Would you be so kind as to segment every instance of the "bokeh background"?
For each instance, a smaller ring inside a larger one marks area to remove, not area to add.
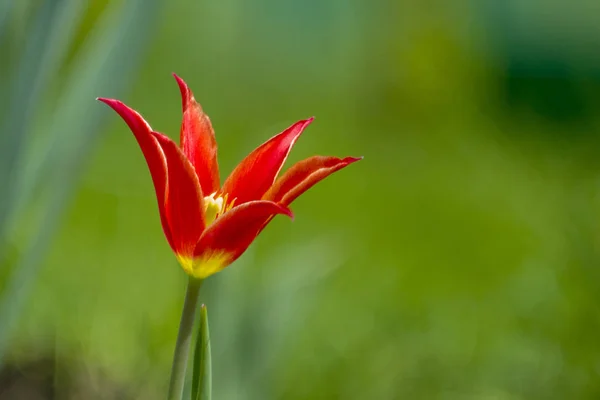
[[[278,217],[238,262],[205,283],[201,297],[208,306],[211,327],[214,399],[600,399],[600,9],[596,1],[504,0],[199,1],[177,0],[2,0],[0,10],[0,399],[159,399],[164,397],[186,280],[162,235],[150,175],[131,133],[115,113],[93,99],[98,96],[118,98],[140,111],[156,129],[177,139],[181,114],[178,88],[170,74],[175,71],[188,82],[212,120],[217,134],[222,175],[226,175],[250,150],[295,121],[315,114],[317,118],[298,142],[287,164],[315,154],[365,156],[364,160],[328,178],[294,203],[295,222]]]

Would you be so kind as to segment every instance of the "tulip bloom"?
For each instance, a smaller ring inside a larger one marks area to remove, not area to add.
[[[312,118],[298,122],[259,146],[238,165],[221,186],[217,158],[217,145],[211,122],[195,99],[190,89],[180,77],[175,75],[182,97],[183,117],[180,132],[180,146],[163,134],[154,131],[141,115],[118,100],[102,98],[97,99],[112,107],[127,124],[133,133],[146,159],[155,188],[162,227],[167,240],[184,270],[191,276],[203,279],[223,269],[237,259],[249,246],[276,214],[294,216],[288,207],[298,196],[329,175],[360,159],[351,157],[344,158],[313,156],[297,163],[278,178],[279,173],[292,147],[304,129],[312,122]]]

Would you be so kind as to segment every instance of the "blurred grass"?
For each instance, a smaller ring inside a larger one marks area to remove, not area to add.
[[[11,199],[16,198],[20,207],[13,212],[18,218],[33,196],[41,194],[35,189],[43,183],[42,192],[46,197],[41,217],[32,236],[24,246],[21,256],[12,268],[13,272],[8,278],[0,304],[0,364],[8,345],[9,336],[21,311],[22,304],[29,295],[40,264],[54,235],[64,209],[69,204],[74,184],[79,180],[81,167],[95,141],[101,119],[100,112],[90,107],[90,95],[101,89],[118,88],[131,72],[137,58],[130,48],[139,49],[148,33],[143,22],[150,22],[156,6],[132,2],[122,12],[117,8],[108,9],[98,28],[93,31],[89,42],[70,72],[70,81],[61,92],[53,94],[60,102],[54,105],[52,115],[42,124],[45,136],[38,139],[44,145],[35,147],[31,155],[24,154],[27,132],[35,111],[42,108],[41,99],[48,80],[54,76],[66,53],[79,13],[79,3],[70,1],[44,3],[33,22],[34,32],[30,39],[31,46],[25,48],[18,63],[12,90],[7,91],[14,98],[13,109],[8,109],[3,137],[10,140],[2,145],[3,155],[3,186],[8,188],[2,209],[5,213],[13,210]],[[0,218],[0,224],[15,232],[13,221]],[[122,61],[125,55],[129,56],[126,63]],[[141,22],[135,23],[137,17]],[[0,233],[5,234],[5,228]]]
[[[201,300],[210,307],[214,398],[219,399],[421,399],[593,399],[600,395],[598,256],[599,218],[598,173],[598,59],[593,57],[597,27],[586,22],[575,35],[573,22],[594,20],[583,1],[543,14],[541,3],[517,4],[392,2],[188,2],[177,0],[163,6],[158,23],[145,26],[121,22],[118,26],[152,30],[150,50],[131,80],[103,67],[98,72],[122,81],[85,90],[90,111],[112,118],[110,128],[95,146],[62,225],[10,343],[10,362],[20,365],[53,352],[62,365],[64,393],[84,376],[87,398],[112,398],[106,388],[124,386],[128,398],[160,398],[165,389],[185,281],[162,236],[151,182],[141,153],[123,123],[90,100],[97,96],[119,97],[147,118],[154,128],[177,138],[180,119],[179,93],[169,72],[176,72],[187,80],[213,121],[219,142],[222,176],[257,145],[301,117],[318,117],[298,142],[288,164],[313,154],[364,155],[366,159],[323,182],[294,203],[295,222],[277,218],[239,262],[205,283]],[[82,57],[80,38],[95,25],[94,12],[121,2],[91,2],[74,44],[50,90],[81,87],[83,79],[68,73],[72,58]],[[11,266],[23,257],[19,240],[36,232],[35,215],[45,215],[48,197],[39,197],[35,206],[14,217],[20,228],[8,236],[17,248]],[[33,121],[35,144],[67,140],[40,119]],[[78,117],[64,134],[76,135],[89,114],[74,114]],[[110,38],[99,38],[90,49],[111,49]],[[61,156],[52,156],[43,168],[59,168]],[[578,51],[552,53],[552,42]],[[63,177],[72,185],[81,166]],[[129,82],[132,92],[119,92]],[[41,114],[52,116],[54,107]]]

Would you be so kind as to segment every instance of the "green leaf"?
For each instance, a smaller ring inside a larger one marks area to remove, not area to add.
[[[192,395],[191,400],[210,400],[212,391],[212,379],[211,356],[209,330],[207,311],[206,305],[202,304],[200,312],[201,313],[199,327],[194,354],[193,366]]]

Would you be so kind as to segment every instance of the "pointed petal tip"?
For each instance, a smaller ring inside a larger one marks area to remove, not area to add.
[[[180,86],[184,85],[185,87],[185,83],[184,81],[180,76],[173,72],[172,75]]]
[[[286,206],[281,204],[275,203],[277,206],[279,212],[277,213],[284,215],[285,215],[288,217],[293,221],[294,221],[295,217],[292,211],[289,207]]]
[[[347,157],[342,160],[348,164],[350,164],[364,159],[364,156],[361,156],[357,157]]]
[[[293,221],[295,217],[291,209],[285,205],[273,202],[272,205],[277,207],[277,211],[273,212],[273,215],[279,214],[284,215],[288,217]]]
[[[292,126],[299,126],[299,131],[298,135],[299,135],[314,121],[315,117],[313,115],[312,117],[298,121]]]
[[[189,105],[189,103],[193,97],[193,96],[188,86],[184,80],[181,77],[174,73],[172,73],[172,74],[176,81],[179,87],[182,99],[182,108],[183,112],[185,112]]]
[[[120,111],[124,108],[129,110],[129,108],[122,102],[120,100],[108,98],[99,97],[95,99],[107,105],[116,111],[120,113]]]
[[[301,132],[309,125],[314,121],[315,117],[313,115],[312,117],[305,119],[300,120],[294,124],[292,125],[295,126],[301,125]]]
[[[101,97],[97,97],[96,100],[104,103],[108,105],[113,104],[117,102],[118,102],[118,100],[106,98]]]

